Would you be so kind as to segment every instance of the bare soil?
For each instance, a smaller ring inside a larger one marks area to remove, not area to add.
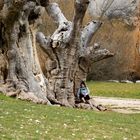
[[[111,110],[116,112],[123,113],[127,114],[140,113],[140,99],[134,99],[122,98],[106,97],[95,96],[94,95],[93,100],[99,104],[101,104],[107,107]]]

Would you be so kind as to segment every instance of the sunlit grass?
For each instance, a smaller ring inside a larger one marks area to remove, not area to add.
[[[139,83],[135,84],[131,83],[120,83],[104,82],[99,82],[89,81],[91,82],[87,82],[87,84],[91,92],[91,95],[96,96],[101,96],[116,97],[131,98],[135,98],[140,99],[140,85]]]
[[[17,100],[7,97],[0,95],[0,139],[3,140],[105,140],[103,139],[112,140],[134,140],[132,139],[139,140],[140,138],[140,114],[126,115],[117,113],[109,112],[97,112],[85,110],[67,108],[59,107],[54,107],[43,105],[39,105],[23,101]]]

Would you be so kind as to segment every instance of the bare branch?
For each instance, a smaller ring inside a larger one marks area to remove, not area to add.
[[[80,30],[84,16],[88,6],[89,2],[89,0],[76,0],[75,3],[75,14],[74,15],[72,28],[71,37],[72,39],[76,37],[74,36],[77,36]]]
[[[89,0],[76,0],[75,3],[75,12],[73,22],[75,25],[79,25],[80,26],[81,25],[86,11],[89,3]]]
[[[71,27],[71,22],[64,22],[64,23],[60,25],[56,31],[55,31],[51,37],[51,38],[53,41],[52,47],[54,48],[58,46],[59,46],[59,44],[63,42],[63,43],[67,43],[70,39],[70,33],[72,28]]]
[[[100,49],[100,46],[91,46],[87,48],[81,56],[81,58],[83,58],[88,62],[92,62],[93,63],[101,60],[104,59],[114,56],[115,55],[108,50],[106,49]]]
[[[45,36],[42,32],[38,32],[36,36],[37,41],[44,49],[48,49],[48,45],[49,47],[51,43],[51,39],[48,37],[49,38],[45,37]]]
[[[70,21],[67,20],[63,14],[57,3],[48,3],[46,7],[45,8],[49,16],[51,16],[54,21],[58,26],[58,27],[51,37],[52,41],[52,47],[54,48],[58,46],[60,42],[68,42],[69,40],[69,38],[71,30],[71,26],[72,26]]]
[[[100,49],[96,51],[95,51],[91,57],[90,56],[90,61],[91,59],[92,63],[97,62],[104,59],[111,57],[112,57],[115,55],[108,50],[106,49]]]
[[[69,22],[68,21],[63,14],[57,3],[51,3],[47,5],[46,10],[49,15],[50,16],[51,16],[55,23],[57,23],[59,26],[65,22]]]
[[[51,46],[51,39],[52,38],[46,37],[45,36],[42,32],[38,32],[36,36],[36,40],[39,44],[42,49],[47,53],[50,58],[54,55],[51,54],[53,54]]]
[[[103,22],[97,21],[92,21],[88,23],[82,31],[81,38],[81,46],[83,47],[87,47],[91,40],[93,36],[100,27],[102,23]]]

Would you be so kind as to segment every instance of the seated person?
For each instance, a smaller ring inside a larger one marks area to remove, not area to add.
[[[86,101],[90,100],[89,92],[90,94],[90,92],[86,85],[84,81],[83,80],[80,84],[80,87],[77,93],[77,95],[78,99],[79,99],[84,102],[88,102]]]
[[[101,105],[97,105],[97,104],[90,101],[91,98],[90,98],[89,94],[90,92],[84,81],[83,80],[80,84],[80,88],[78,89],[77,96],[79,100],[85,103],[91,104],[90,105],[90,106],[93,110],[95,108],[101,111],[103,111],[108,110],[106,108]]]

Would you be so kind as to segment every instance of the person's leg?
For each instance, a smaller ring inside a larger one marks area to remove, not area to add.
[[[90,102],[90,96],[88,95],[87,94],[84,98],[89,105],[90,105],[92,109],[94,109],[94,105],[93,107],[91,100]]]
[[[85,98],[85,100],[90,100],[90,97],[91,96],[87,95],[83,98]]]
[[[80,94],[79,97],[81,101],[85,103],[86,102],[84,98],[84,95]]]
[[[90,103],[91,108],[94,109],[101,111],[104,111],[106,109],[101,105],[97,105],[95,102],[94,104],[92,100],[89,99],[91,99],[89,95],[88,94],[85,98],[86,101],[89,105]]]

